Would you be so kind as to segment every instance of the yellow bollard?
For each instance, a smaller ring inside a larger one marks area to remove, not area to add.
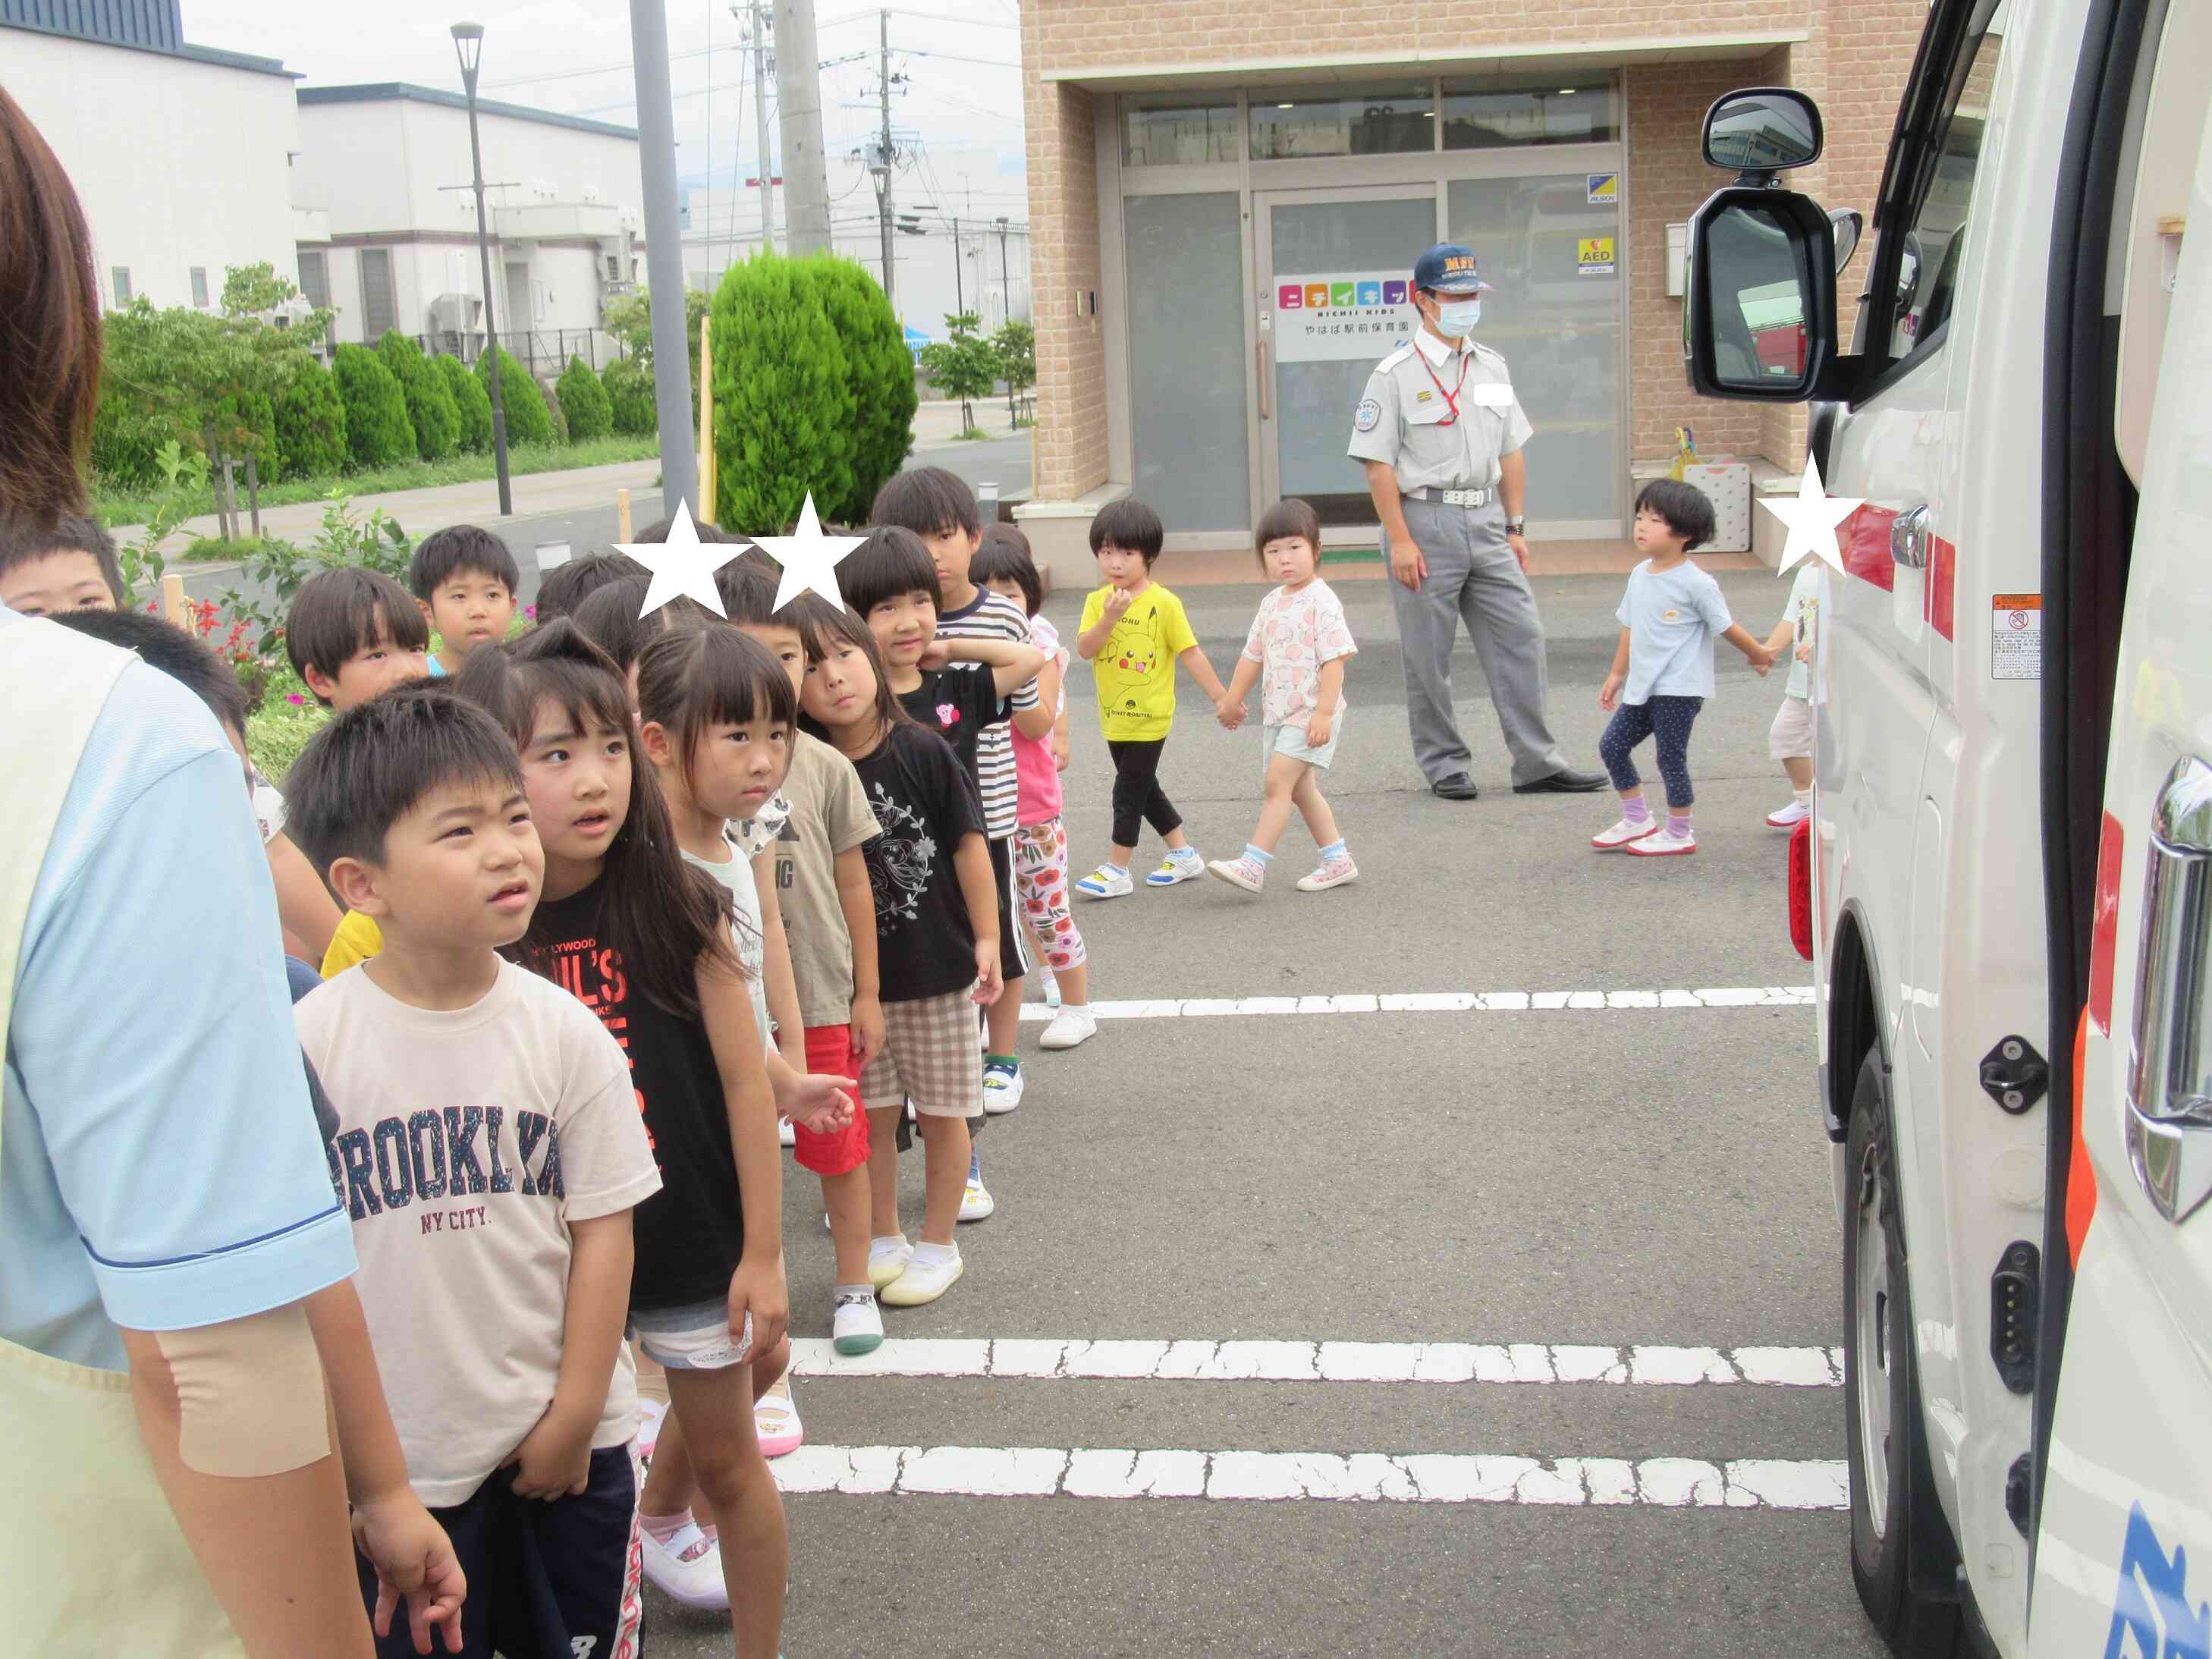
[[[617,490],[617,532],[615,540],[617,544],[629,544],[632,539],[632,521],[629,490],[626,488]]]

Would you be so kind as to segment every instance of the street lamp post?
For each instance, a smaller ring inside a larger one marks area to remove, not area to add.
[[[481,23],[462,22],[451,26],[467,99],[483,291],[483,315],[487,345],[493,356],[489,380],[500,514],[509,517],[513,513],[501,383],[502,376],[496,337],[486,207],[477,108],[477,84],[484,30]]]

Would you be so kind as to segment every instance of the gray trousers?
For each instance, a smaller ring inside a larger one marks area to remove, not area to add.
[[[1481,663],[1512,764],[1512,782],[1522,786],[1567,769],[1546,720],[1547,672],[1542,627],[1531,588],[1505,538],[1504,508],[1496,503],[1474,509],[1410,498],[1403,503],[1407,523],[1425,560],[1428,574],[1418,593],[1392,579],[1390,587],[1400,638],[1411,737],[1417,762],[1431,784],[1455,773],[1473,772],[1472,755],[1454,719],[1450,663],[1459,623],[1463,621]]]

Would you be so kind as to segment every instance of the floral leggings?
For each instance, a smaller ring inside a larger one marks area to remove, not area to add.
[[[1069,896],[1067,837],[1060,818],[1019,826],[1012,842],[1017,902],[1020,918],[1038,939],[1045,966],[1056,971],[1083,966],[1088,957],[1085,942],[1073,919]]]

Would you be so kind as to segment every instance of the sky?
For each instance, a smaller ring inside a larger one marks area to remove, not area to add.
[[[628,6],[606,0],[380,0],[367,8],[299,0],[181,0],[185,38],[193,44],[280,58],[310,86],[400,81],[459,90],[461,83],[449,27],[455,21],[478,21],[486,29],[479,92],[484,97],[635,125],[635,98]],[[897,193],[902,201],[938,200],[945,210],[1025,219],[1017,0],[915,0],[890,8],[893,71],[910,79],[892,98],[893,137],[908,154]],[[728,0],[665,0],[679,173],[689,185],[756,176],[751,64]],[[817,44],[822,70],[824,152],[833,159],[874,138],[879,12],[863,0],[817,0]],[[962,166],[932,164],[966,151]]]

